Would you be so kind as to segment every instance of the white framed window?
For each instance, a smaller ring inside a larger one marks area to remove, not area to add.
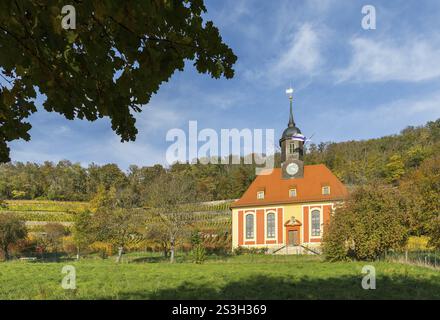
[[[322,195],[330,195],[330,186],[323,186],[322,189]]]
[[[264,199],[265,193],[264,191],[258,191],[257,194],[257,199],[261,200]]]
[[[294,142],[291,142],[289,145],[289,154],[294,154],[295,150],[295,146]]]
[[[321,211],[316,209],[311,211],[311,236],[313,237],[317,237],[321,236]]]
[[[245,218],[245,231],[246,239],[253,239],[254,237],[254,223],[255,223],[253,214],[247,214]]]
[[[275,213],[268,213],[266,216],[266,237],[269,239],[274,239],[276,236],[276,231],[275,225],[276,221],[275,217]]]
[[[297,196],[297,192],[296,188],[293,188],[289,189],[289,197],[292,198],[296,197]]]

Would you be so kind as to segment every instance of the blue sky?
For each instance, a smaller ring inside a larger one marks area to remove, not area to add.
[[[186,131],[190,120],[197,120],[199,129],[212,128],[219,132],[223,128],[273,128],[277,139],[288,122],[288,101],[284,90],[291,84],[295,88],[294,111],[297,124],[306,136],[313,136],[313,142],[367,139],[397,133],[407,125],[420,125],[440,117],[440,38],[439,27],[440,1],[434,0],[371,1],[331,0],[286,1],[240,0],[206,0],[207,18],[214,21],[226,42],[231,46],[238,57],[235,79],[212,80],[208,75],[198,74],[189,61],[184,72],[176,72],[168,83],[164,84],[158,93],[137,117],[138,136],[136,142],[120,143],[119,138],[111,129],[108,119],[91,122],[78,120],[70,121],[55,113],[39,112],[30,117],[32,141],[18,141],[10,144],[12,160],[38,162],[68,159],[86,166],[90,163],[116,163],[125,170],[131,163],[141,166],[165,162],[165,151],[171,144],[164,139],[168,129],[181,128]],[[365,30],[361,27],[362,7],[367,4],[376,6],[377,30]]]

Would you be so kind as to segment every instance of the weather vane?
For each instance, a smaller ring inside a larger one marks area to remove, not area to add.
[[[289,97],[290,100],[294,99],[293,98],[293,89],[292,87],[288,87],[290,88],[286,89],[286,93]]]

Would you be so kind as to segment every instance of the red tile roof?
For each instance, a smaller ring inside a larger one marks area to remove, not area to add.
[[[241,198],[232,204],[230,208],[293,203],[298,203],[322,201],[344,200],[348,196],[348,192],[346,188],[336,176],[323,164],[309,165],[304,166],[304,178],[282,179],[281,168],[273,169],[272,173],[267,175],[258,175]],[[322,195],[322,186],[330,186],[330,195]],[[297,197],[289,197],[289,189],[296,188]],[[257,200],[257,191],[264,191],[265,191],[264,199]]]

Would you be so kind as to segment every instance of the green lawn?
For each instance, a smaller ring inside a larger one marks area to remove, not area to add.
[[[440,272],[430,269],[400,264],[384,262],[370,263],[376,267],[377,281],[377,290],[365,290],[361,289],[362,267],[367,263],[330,263],[321,261],[319,257],[297,256],[241,256],[208,261],[202,265],[196,265],[189,262],[180,262],[172,265],[158,258],[138,255],[128,257],[130,261],[117,265],[112,258],[104,261],[90,259],[77,262],[47,263],[16,262],[0,263],[0,299],[333,299],[337,298],[348,299],[440,299]],[[61,289],[62,267],[67,264],[75,266],[77,274],[77,289],[73,291]]]

